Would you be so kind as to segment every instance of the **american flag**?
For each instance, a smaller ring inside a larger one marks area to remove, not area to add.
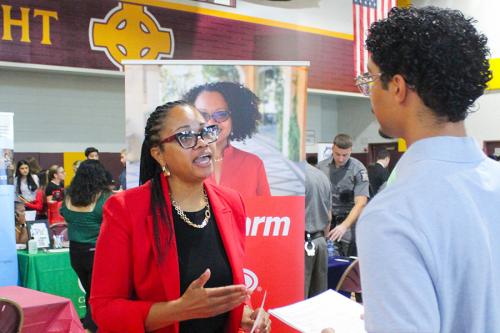
[[[375,21],[386,18],[389,10],[397,5],[397,0],[353,0],[353,13],[354,35],[354,56],[355,76],[361,75],[367,71],[367,67],[368,53],[364,45],[369,27]]]

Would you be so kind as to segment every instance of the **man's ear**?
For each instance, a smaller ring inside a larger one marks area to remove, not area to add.
[[[401,103],[404,102],[407,97],[408,91],[408,86],[403,76],[399,74],[395,74],[392,78],[391,82],[394,95],[397,101]]]

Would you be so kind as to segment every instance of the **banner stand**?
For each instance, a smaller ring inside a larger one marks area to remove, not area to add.
[[[15,168],[13,158],[13,113],[0,113],[0,207],[0,286],[17,285],[18,281],[18,268],[16,247],[15,232],[14,203],[15,195],[13,178]]]

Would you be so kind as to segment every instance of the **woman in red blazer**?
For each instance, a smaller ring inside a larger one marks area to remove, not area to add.
[[[112,332],[237,332],[240,327],[248,331],[252,326],[259,310],[254,311],[244,304],[250,296],[244,285],[243,268],[245,228],[245,211],[241,197],[237,192],[205,182],[212,172],[212,143],[216,141],[219,131],[217,126],[206,126],[205,120],[195,108],[184,102],[178,101],[159,106],[150,116],[147,122],[141,156],[141,186],[115,195],[108,200],[104,207],[102,225],[96,248],[90,301],[94,318],[101,333]],[[270,332],[270,321],[266,313],[256,332]]]

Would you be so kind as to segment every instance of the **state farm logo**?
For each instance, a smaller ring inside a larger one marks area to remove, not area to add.
[[[256,216],[252,219],[248,217],[246,219],[246,236],[254,236],[261,235],[265,237],[272,236],[288,236],[290,228],[290,218],[286,216],[282,217],[263,216],[263,217]]]
[[[121,70],[123,70],[121,63],[122,60],[150,60],[166,58],[172,58],[174,50],[174,38],[172,30],[167,28],[162,28],[154,16],[148,11],[146,7],[140,5],[119,3],[117,7],[113,8],[104,19],[91,18],[89,28],[89,41],[92,50],[101,51],[105,53],[109,60]]]
[[[244,279],[246,288],[253,292],[258,286],[259,285],[259,281],[257,275],[252,271],[248,269],[244,268],[243,271],[244,275]]]

